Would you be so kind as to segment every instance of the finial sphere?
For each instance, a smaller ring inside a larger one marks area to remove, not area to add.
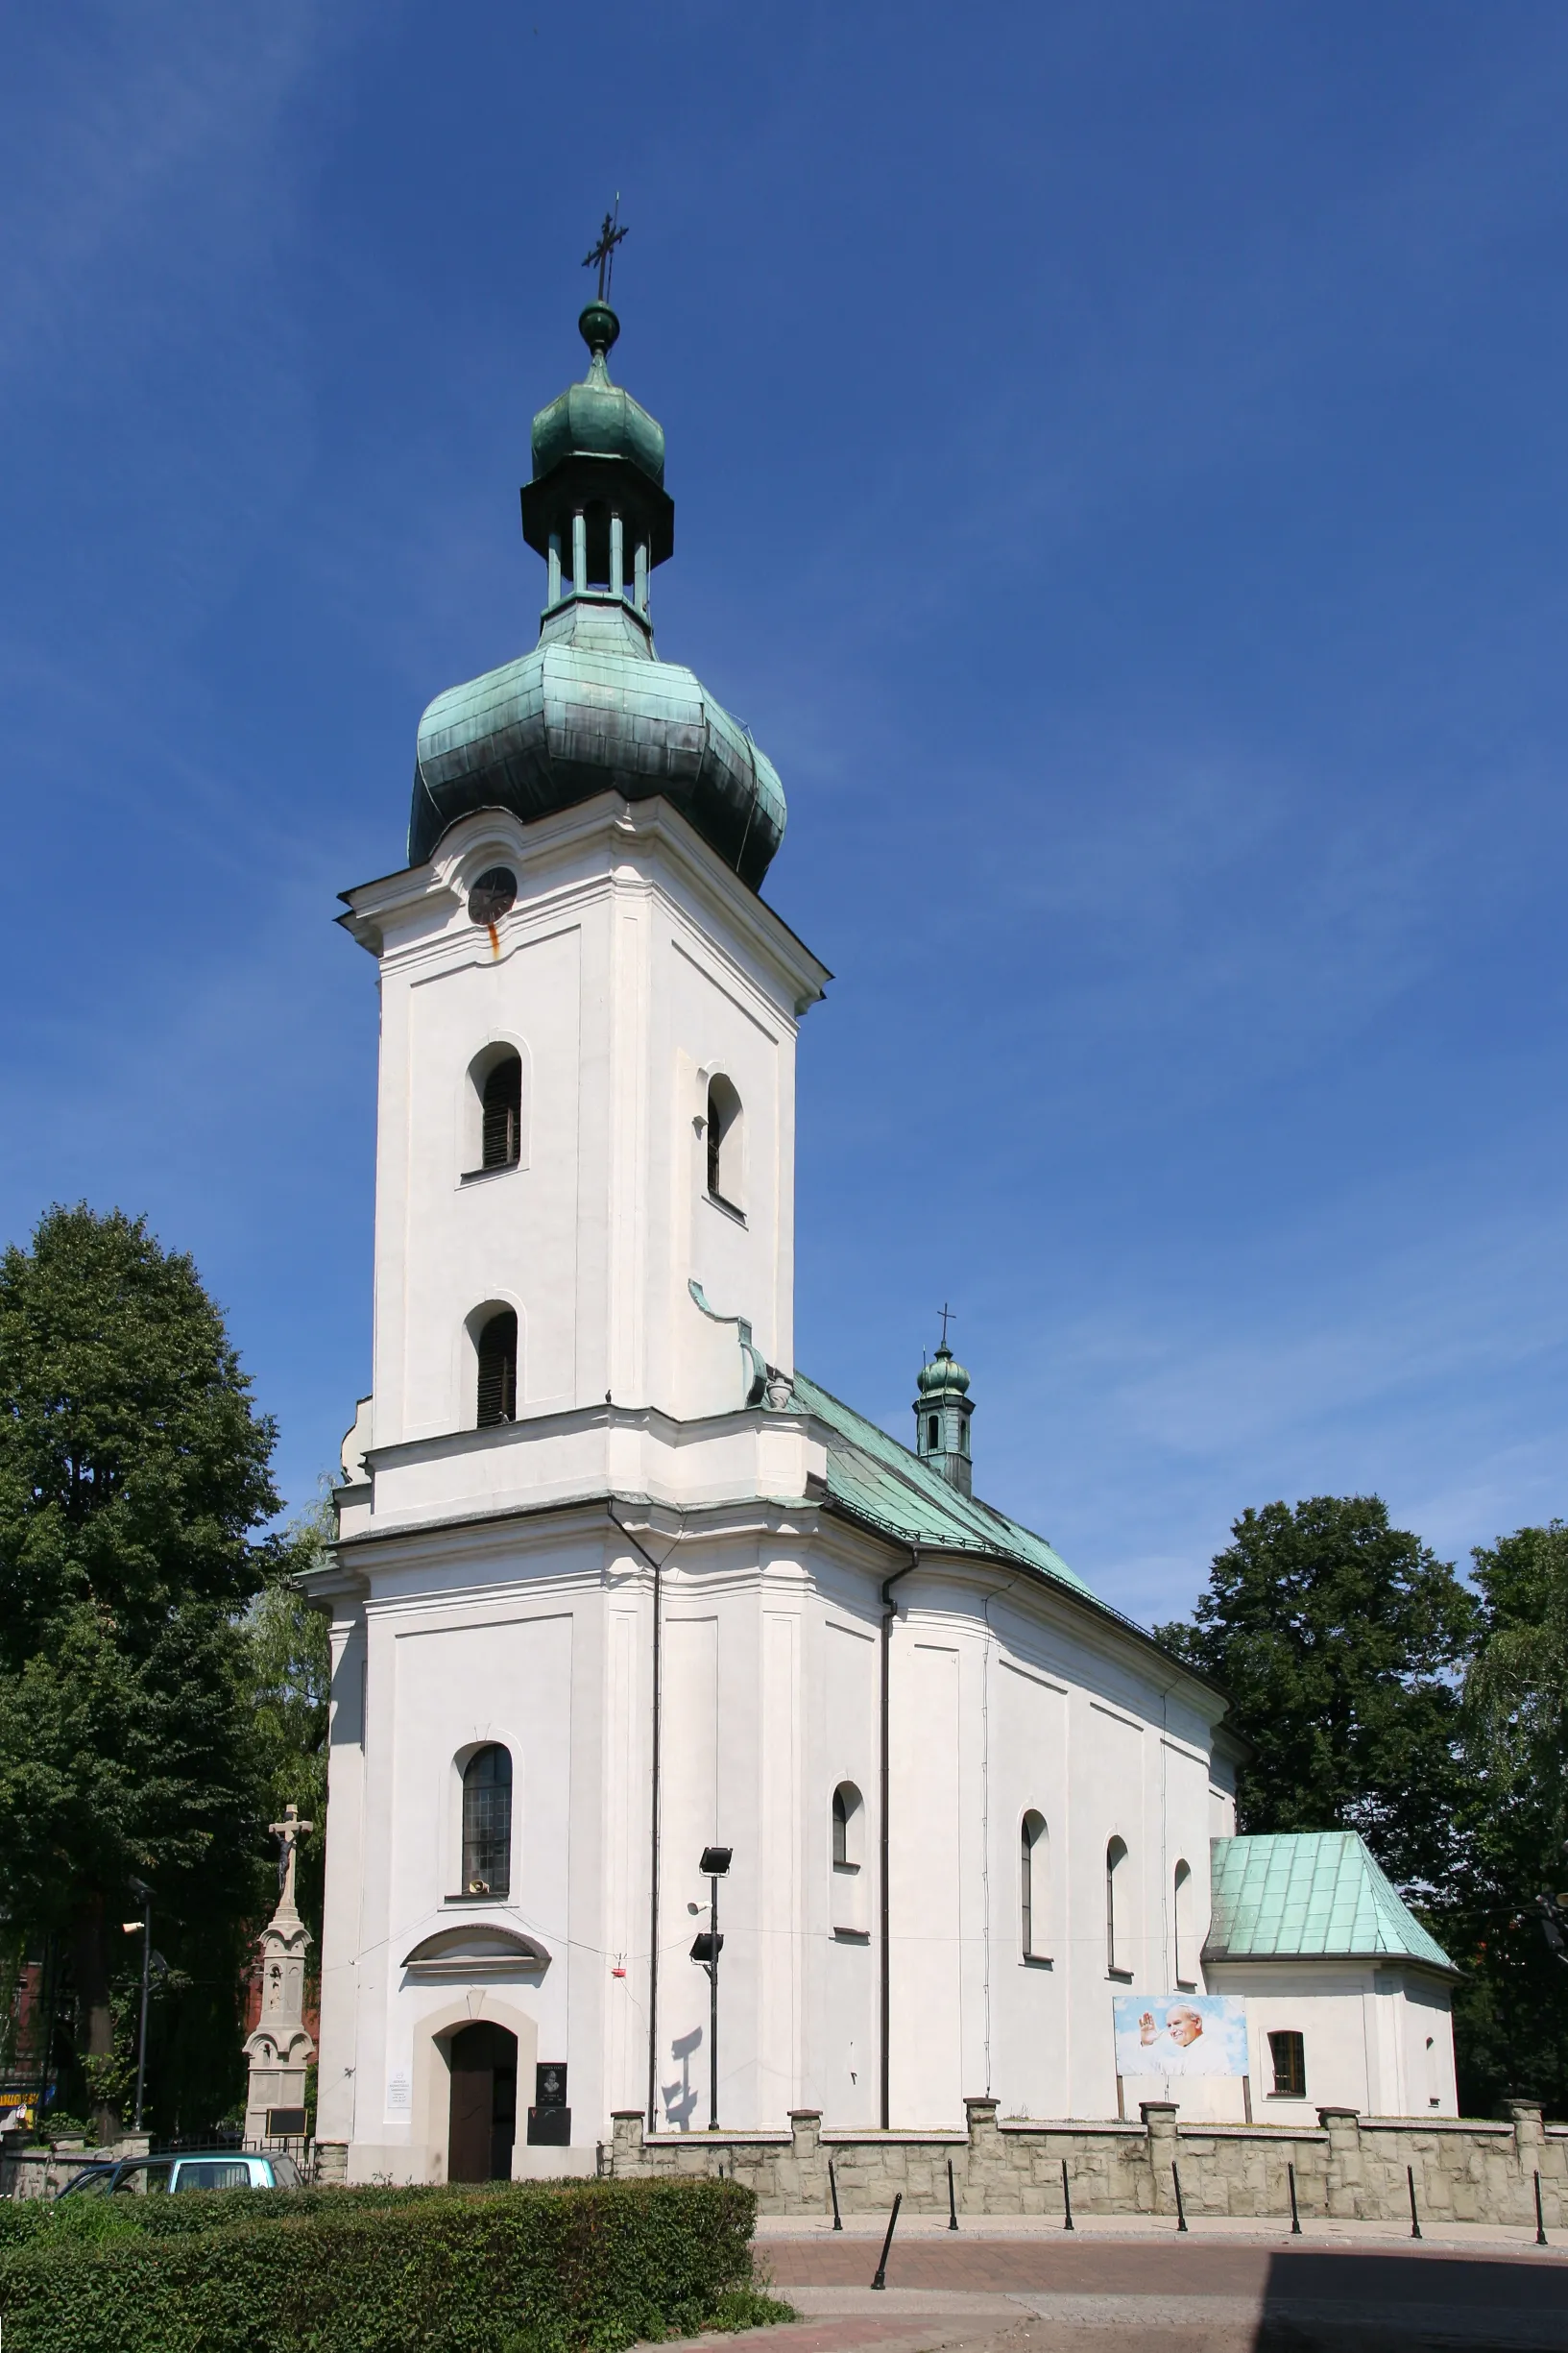
[[[579,330],[591,352],[597,357],[607,354],[618,338],[620,326],[617,316],[606,302],[594,301],[585,306],[579,317]]]

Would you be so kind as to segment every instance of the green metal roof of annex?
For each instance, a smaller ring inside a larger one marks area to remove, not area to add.
[[[793,1375],[793,1403],[825,1425],[830,1433],[827,1474],[829,1498],[862,1520],[912,1546],[986,1558],[1018,1561],[1077,1593],[1095,1598],[1089,1589],[1045,1540],[976,1498],[968,1497],[885,1432],[798,1371]]]
[[[1355,1831],[1253,1834],[1211,1840],[1212,1913],[1203,1952],[1205,1962],[1247,1958],[1404,1957],[1457,1976],[1450,1958],[1413,1916]]]

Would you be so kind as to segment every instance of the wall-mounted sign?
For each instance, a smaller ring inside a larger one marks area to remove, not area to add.
[[[1248,2064],[1244,2002],[1238,1998],[1181,1994],[1158,1996],[1120,1995],[1113,1997],[1116,2071],[1122,2077],[1246,2076]]]
[[[411,2110],[411,2079],[405,2069],[395,2069],[389,2073],[387,2081],[386,2111],[389,2116],[409,2114]]]

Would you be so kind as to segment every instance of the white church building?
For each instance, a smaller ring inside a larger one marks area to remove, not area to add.
[[[792,2110],[869,2132],[961,2126],[966,2094],[994,2097],[1004,2117],[1101,2119],[1168,2094],[1190,2115],[1310,2119],[1323,2101],[1394,2114],[1456,2113],[1447,1963],[1353,1837],[1237,1840],[1224,1698],[1097,1596],[1047,1542],[973,1495],[970,1377],[944,1347],[917,1376],[908,1448],[806,1376],[793,1351],[795,1052],[830,973],[759,892],[784,828],[784,795],[771,764],[689,671],[655,655],[648,583],[674,545],[661,428],[608,375],[618,322],[602,301],[583,312],[589,373],[536,418],[522,532],[546,566],[546,606],[533,651],[436,699],[420,724],[407,864],[346,893],[345,928],[376,961],[380,999],[373,1388],[347,1441],[335,1564],[307,1582],[331,1617],[333,1668],[317,2136],[351,2178],[447,2179],[592,2170],[615,2111],[639,2110],[650,2135],[784,2126]],[[1118,2078],[1113,1998],[1235,1993],[1247,2005],[1247,2078]],[[717,1899],[716,1977],[701,1956]]]

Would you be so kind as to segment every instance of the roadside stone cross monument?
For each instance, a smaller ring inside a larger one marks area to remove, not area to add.
[[[304,1960],[310,1938],[298,1910],[296,1895],[297,1850],[301,1839],[314,1829],[290,1803],[283,1820],[268,1826],[280,1844],[278,1904],[260,1938],[262,1956],[262,1992],[259,2023],[244,2046],[250,2071],[244,2138],[248,2147],[268,2139],[302,2137],[305,2129],[305,2077],[316,2048],[303,2024]]]

